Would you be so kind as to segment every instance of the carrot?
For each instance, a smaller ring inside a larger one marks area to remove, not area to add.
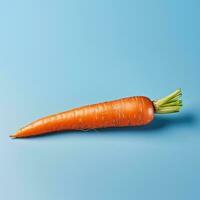
[[[154,118],[154,113],[164,114],[178,112],[182,106],[182,102],[180,98],[182,94],[181,89],[177,89],[176,91],[165,97],[159,100],[152,101],[148,98],[143,96],[129,97],[107,102],[84,106],[79,108],[75,108],[70,110],[52,115],[39,119],[18,130],[15,134],[10,135],[10,137],[15,138],[20,138],[40,135],[48,133],[53,132],[68,130],[84,130],[101,128],[112,127],[137,126],[141,125],[145,125],[151,122]]]

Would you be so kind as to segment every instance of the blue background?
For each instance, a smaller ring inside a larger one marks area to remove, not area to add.
[[[146,1],[127,0],[123,1],[115,0],[67,0],[9,0],[0,2],[0,122],[0,199],[11,200],[60,199],[80,200],[137,199],[172,200],[199,199],[200,193],[200,130],[199,84],[200,64],[200,21],[199,1],[191,0],[164,1],[160,0]],[[27,123],[39,117],[83,105],[128,96],[145,95],[153,99],[166,95],[179,87],[183,89],[184,106],[181,113],[156,117],[155,121],[149,126],[137,128],[108,129],[88,132],[68,132],[27,139],[12,140],[8,136]]]

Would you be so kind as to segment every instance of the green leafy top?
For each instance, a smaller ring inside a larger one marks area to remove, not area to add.
[[[165,97],[161,99],[153,101],[153,102],[155,109],[155,113],[164,114],[172,113],[177,112],[179,112],[182,106],[182,101],[181,99],[182,93],[180,88],[178,89],[172,93]]]

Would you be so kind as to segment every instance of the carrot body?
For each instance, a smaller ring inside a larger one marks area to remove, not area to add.
[[[62,131],[67,130],[84,130],[101,128],[112,127],[134,126],[145,125],[151,122],[154,118],[154,113],[161,114],[166,114],[170,113],[179,112],[182,106],[182,100],[180,99],[182,95],[181,89],[177,89],[177,90],[165,97],[154,101],[152,101],[148,98],[143,96],[131,97],[124,98],[112,101],[89,105],[78,108],[73,109],[60,113],[48,116],[35,121],[21,129],[11,136],[13,138],[19,138],[40,135],[52,132]]]
[[[130,97],[116,100],[112,101],[106,102],[90,105],[85,106],[60,113],[48,116],[35,121],[16,132],[13,136],[12,134],[11,137],[16,138],[26,137],[40,135],[52,132],[68,130],[83,130],[101,128],[112,127],[135,126],[143,125],[147,124],[153,120],[154,116],[154,107],[152,102],[149,98],[141,96],[136,97]]]

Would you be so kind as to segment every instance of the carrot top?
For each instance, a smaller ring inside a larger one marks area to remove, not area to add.
[[[182,106],[182,101],[181,99],[182,93],[180,88],[178,89],[172,93],[165,97],[161,99],[153,101],[154,106],[155,110],[155,113],[163,114],[167,114],[170,113],[179,112]]]

